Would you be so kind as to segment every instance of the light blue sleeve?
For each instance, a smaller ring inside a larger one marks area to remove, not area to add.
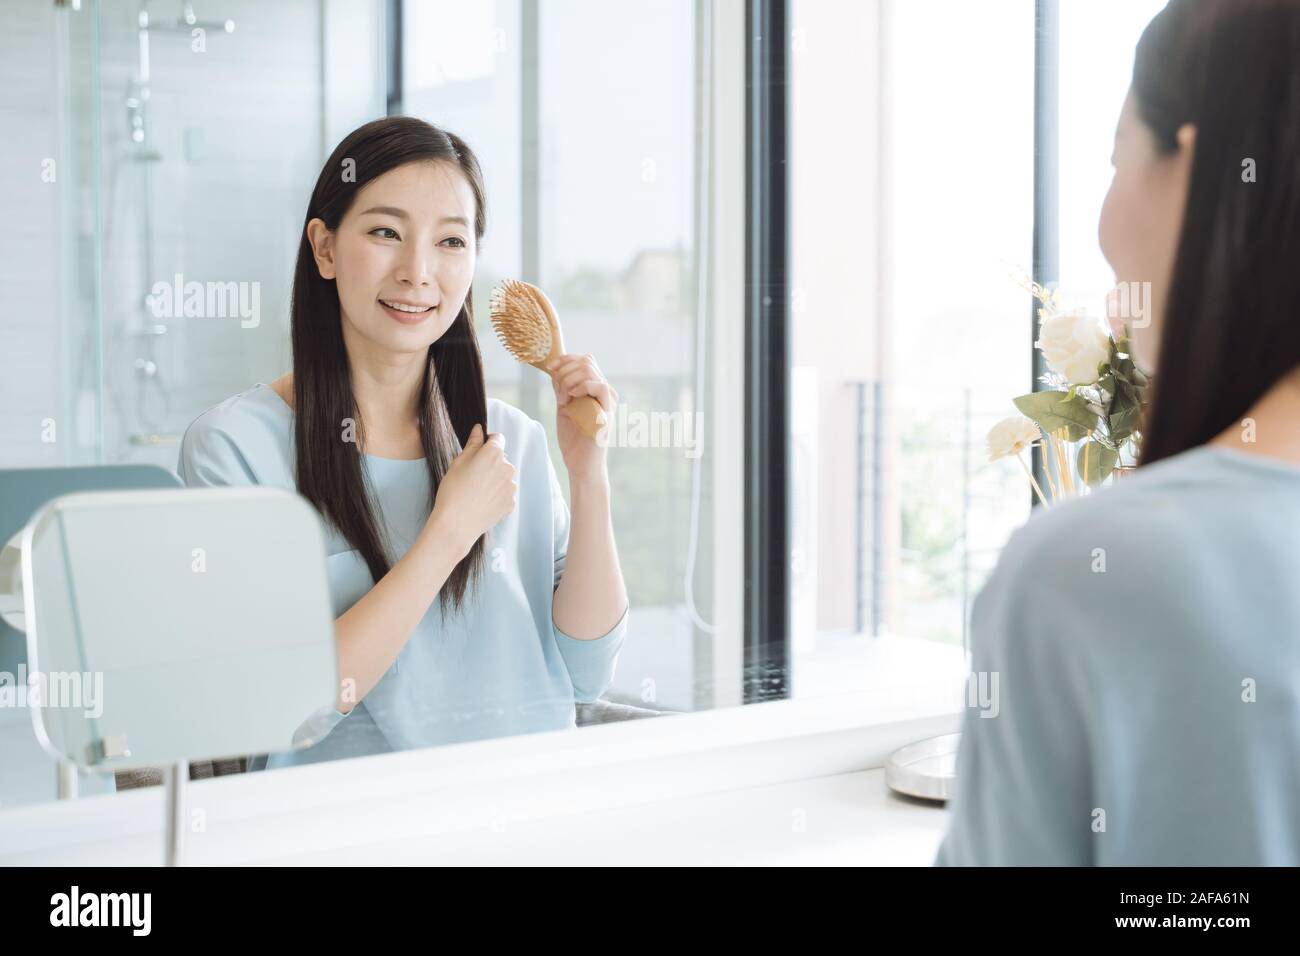
[[[584,703],[595,701],[612,683],[618,656],[626,636],[630,605],[612,629],[600,637],[588,640],[577,639],[564,633],[552,622],[554,637],[571,679],[576,701]],[[565,568],[570,530],[570,518],[568,506],[546,447],[545,431],[538,424],[543,456],[547,459],[552,501],[554,556],[553,588],[558,588]]]
[[[936,857],[935,865],[1090,865],[1093,861],[1093,814],[1086,706],[1086,668],[1081,655],[1071,653],[1070,642],[1088,637],[1079,624],[1095,620],[1096,615],[1070,584],[1074,562],[1080,557],[1040,532],[1032,518],[1029,525],[1016,532],[972,609],[972,658],[949,829]]]
[[[255,469],[232,432],[214,421],[209,412],[195,420],[186,431],[182,439],[176,472],[187,487],[217,487],[259,485]],[[347,715],[340,713],[331,705],[326,705],[309,717],[293,735],[293,747],[305,747],[327,736]]]
[[[332,705],[325,705],[310,716],[295,732],[292,739],[292,747],[296,749],[308,747],[318,742],[327,736],[347,715],[340,712]]]
[[[182,439],[176,472],[186,487],[219,487],[252,485],[258,482],[253,468],[233,435],[213,419],[211,411],[197,418],[186,430]]]

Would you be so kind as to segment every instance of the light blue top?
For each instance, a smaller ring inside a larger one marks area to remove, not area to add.
[[[471,589],[460,612],[449,612],[444,622],[436,598],[381,681],[345,717],[329,705],[306,718],[293,743],[316,742],[307,748],[271,754],[267,766],[281,766],[575,726],[575,701],[592,702],[609,686],[627,627],[627,612],[607,634],[592,640],[578,640],[559,631],[552,622],[552,596],[563,572],[569,537],[569,511],[549,456],[543,426],[513,406],[488,399],[488,431],[503,434],[506,457],[517,469],[518,507],[487,533],[485,563],[477,594]],[[264,484],[294,490],[293,412],[271,387],[260,383],[205,412],[185,431],[177,471],[187,486]],[[394,562],[408,551],[429,516],[429,481],[425,461],[362,456]],[[334,614],[341,615],[374,585],[361,555],[323,519],[327,543],[327,567]]]
[[[972,674],[984,673],[985,695],[968,694],[950,829],[935,860],[939,865],[1300,865],[1300,468],[1234,450],[1202,446],[1138,470],[1111,487],[1037,515],[1011,537],[990,580],[972,607]]]

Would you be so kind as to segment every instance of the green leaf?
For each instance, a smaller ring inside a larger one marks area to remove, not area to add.
[[[1111,413],[1108,419],[1109,436],[1116,445],[1121,444],[1130,437],[1138,426],[1140,418],[1140,407],[1132,396],[1126,396],[1124,401],[1117,400],[1113,403]]]
[[[1076,461],[1078,473],[1089,486],[1099,485],[1112,473],[1118,461],[1118,452],[1108,446],[1094,440],[1082,444],[1078,449]]]
[[[1110,412],[1112,416],[1119,410],[1136,403],[1136,387],[1123,378],[1118,376],[1113,379],[1112,399]]]
[[[1070,441],[1079,441],[1098,428],[1099,418],[1087,408],[1087,402],[1080,396],[1054,391],[1043,391],[1026,394],[1012,400],[1014,405],[1021,413],[1035,422],[1045,431],[1050,433],[1062,428],[1067,428],[1067,436]]]

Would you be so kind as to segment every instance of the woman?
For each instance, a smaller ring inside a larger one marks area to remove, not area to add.
[[[202,414],[184,434],[178,470],[187,485],[267,484],[296,490],[317,508],[325,528],[340,680],[336,701],[305,721],[293,742],[309,748],[270,756],[271,767],[575,725],[575,701],[593,701],[608,685],[627,628],[628,603],[613,536],[604,444],[585,437],[566,416],[557,416],[558,442],[569,474],[571,513],[563,499],[541,424],[486,394],[469,293],[486,221],[483,179],[475,155],[461,139],[413,118],[391,117],[364,125],[343,139],[324,166],[309,203],[297,260],[292,301],[293,371],[269,385],[259,383]],[[612,418],[617,395],[589,355],[563,355],[552,368],[557,404],[590,394]]]
[[[1100,240],[1119,282],[1151,282],[1153,323],[1134,330],[1136,359],[1157,375],[1137,473],[1109,489],[1038,516],[1013,536],[973,611],[973,673],[998,673],[999,707],[966,713],[951,826],[937,856],[939,864],[1300,865],[1300,314],[1300,0],[1173,0],[1148,26],[1137,48],[1131,89],[1120,117],[1114,146],[1114,181],[1101,213]]]

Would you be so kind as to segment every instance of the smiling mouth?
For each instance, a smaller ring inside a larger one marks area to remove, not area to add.
[[[380,303],[387,308],[403,313],[416,315],[430,312],[436,307],[432,306],[425,306],[380,299]]]

